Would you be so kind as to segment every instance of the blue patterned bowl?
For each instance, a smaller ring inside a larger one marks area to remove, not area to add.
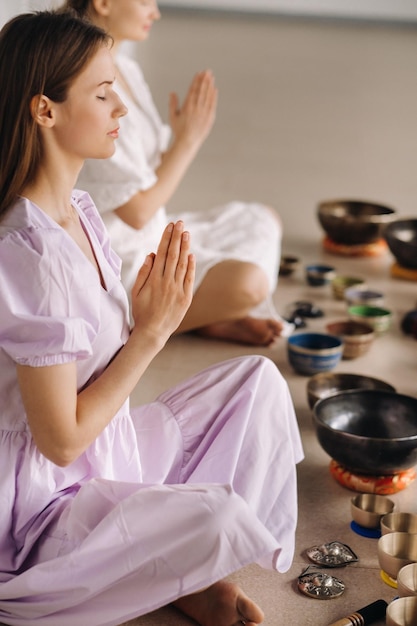
[[[333,369],[341,360],[344,346],[343,340],[333,335],[321,333],[306,332],[302,333],[296,333],[288,338],[287,347],[288,359],[290,364],[297,373],[309,376],[321,372],[325,372]]]

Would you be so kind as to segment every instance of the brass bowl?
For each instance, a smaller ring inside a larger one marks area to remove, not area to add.
[[[300,267],[301,261],[299,257],[291,255],[285,255],[281,257],[279,271],[279,276],[289,276]]]
[[[378,541],[377,550],[379,565],[384,572],[394,580],[397,580],[398,574],[401,568],[411,563],[417,562],[417,534],[411,534],[403,532],[394,532],[383,535]]]
[[[383,306],[384,302],[384,295],[382,292],[364,287],[359,286],[357,287],[353,286],[345,289],[344,293],[344,297],[346,301],[348,306],[361,305],[379,306],[379,307]]]
[[[399,597],[417,596],[417,563],[410,563],[399,570],[397,578],[397,587]]]
[[[311,376],[307,383],[307,396],[309,407],[312,409],[315,403],[319,400],[343,391],[354,389],[378,389],[395,392],[395,388],[385,381],[371,377],[357,374],[345,373],[330,372],[326,373],[319,373]]]
[[[376,494],[363,493],[355,496],[351,499],[351,514],[354,521],[361,526],[367,528],[379,528],[381,518],[394,510],[395,504],[394,502],[385,496]]]
[[[334,298],[338,300],[343,300],[345,297],[346,290],[353,287],[362,288],[366,288],[366,284],[364,279],[358,276],[344,275],[337,275],[332,281],[331,285]]]
[[[386,308],[382,307],[366,305],[356,305],[348,307],[348,315],[353,320],[368,324],[373,328],[375,332],[381,334],[387,331],[391,325],[392,317],[392,311]]]
[[[417,514],[405,512],[389,512],[382,517],[380,526],[382,535],[394,532],[398,532],[417,533]]]
[[[332,322],[326,325],[326,331],[330,334],[338,335],[342,340],[344,345],[342,359],[354,359],[366,353],[370,348],[375,337],[375,333],[372,327],[367,324],[353,320],[343,320]]]
[[[339,199],[320,203],[317,208],[317,217],[322,228],[333,242],[348,245],[356,245],[373,243],[383,236],[385,226],[394,219],[396,211],[390,207],[366,201]]]
[[[417,597],[405,597],[396,599],[389,603],[386,612],[386,626],[416,626],[417,622]]]

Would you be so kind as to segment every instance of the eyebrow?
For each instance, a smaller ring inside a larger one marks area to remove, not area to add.
[[[115,78],[111,80],[105,80],[98,84],[98,86],[107,85],[105,84],[109,85],[113,85],[115,81]]]

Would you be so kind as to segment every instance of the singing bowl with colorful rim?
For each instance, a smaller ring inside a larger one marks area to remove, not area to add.
[[[312,376],[307,383],[307,400],[311,409],[317,401],[343,391],[359,389],[379,389],[394,392],[396,391],[395,387],[388,383],[380,379],[364,375],[341,372],[329,372],[325,373],[319,373]]]
[[[341,338],[344,344],[344,348],[342,356],[343,359],[353,359],[363,355],[370,349],[375,337],[375,332],[371,326],[363,322],[359,322],[354,320],[340,320],[326,324],[326,331]]]
[[[347,288],[344,292],[344,297],[349,307],[350,306],[357,305],[361,305],[382,306],[384,301],[384,295],[382,292],[364,287],[354,287],[356,286]]]
[[[354,286],[364,288],[366,287],[365,279],[358,276],[342,275],[336,275],[331,284],[332,289],[334,298],[340,300],[344,299],[346,290]]]
[[[351,498],[351,513],[353,521],[365,528],[379,528],[381,518],[394,510],[395,504],[392,500],[383,495],[363,493],[364,494],[359,494]]]
[[[341,392],[318,401],[313,408],[313,420],[319,443],[327,454],[338,463],[356,473],[375,475],[394,474],[414,467],[417,463],[417,398],[393,392],[371,389],[360,389]]]
[[[336,271],[334,267],[329,265],[321,264],[311,264],[305,267],[305,271],[306,279],[309,285],[314,286],[320,286],[329,284],[336,276]]]
[[[392,312],[387,308],[368,305],[354,305],[348,307],[348,314],[351,319],[356,321],[363,322],[371,326],[375,332],[380,333],[387,331],[390,326],[392,318]]]
[[[309,376],[321,372],[325,372],[331,370],[338,364],[342,357],[343,349],[343,342],[340,338],[324,333],[302,332],[304,333],[296,333],[290,336],[287,341],[287,351],[289,363],[296,372],[300,374]]]

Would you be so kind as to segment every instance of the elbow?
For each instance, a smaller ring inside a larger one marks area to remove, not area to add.
[[[142,205],[132,199],[124,205],[114,209],[114,213],[118,216],[118,218],[127,224],[127,225],[136,230],[141,230],[149,220],[149,211]]]
[[[146,222],[142,219],[141,219],[139,215],[135,215],[137,216],[132,216],[127,223],[130,227],[136,230],[140,230],[145,226]]]
[[[70,465],[78,459],[82,452],[83,451],[67,448],[62,447],[51,449],[42,449],[38,446],[39,450],[43,455],[46,458],[56,466],[64,468]]]

